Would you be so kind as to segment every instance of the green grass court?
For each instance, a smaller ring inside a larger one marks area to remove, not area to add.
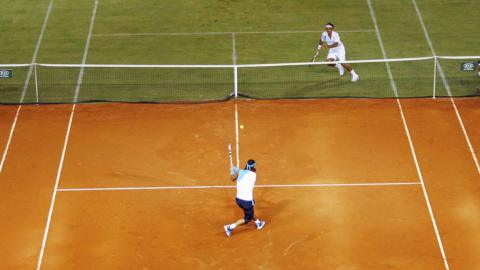
[[[367,2],[354,0],[350,1],[216,1],[210,0],[194,1],[111,0],[99,2],[86,64],[111,64],[232,65],[235,54],[236,64],[254,64],[308,62],[311,58],[324,24],[329,20],[334,23],[346,47],[348,60],[378,59],[383,58]],[[229,68],[199,69],[172,68],[138,69],[86,68],[78,101],[106,100],[111,101],[141,101],[164,102],[222,100],[233,92],[233,70]],[[349,75],[339,79],[335,70],[324,66],[307,67],[239,68],[238,90],[243,95],[255,98],[367,97],[394,97],[384,62],[353,65],[361,79],[357,84],[349,83]],[[437,54],[443,56],[479,56],[480,32],[476,19],[480,0],[438,1],[417,0],[418,5]],[[53,6],[37,57],[36,63],[81,64],[94,4],[93,0],[56,0]],[[388,58],[422,57],[432,55],[411,0],[373,0],[372,5]],[[0,10],[2,50],[0,64],[30,63],[48,7],[49,0],[11,1]],[[400,97],[427,97],[432,95],[434,60],[391,63],[392,75],[398,87]],[[72,102],[80,68],[57,68],[37,67],[39,102]],[[474,72],[460,72],[460,63],[474,60],[469,58],[460,60],[439,60],[455,96],[478,95],[479,79]],[[14,79],[0,79],[0,103],[19,103],[29,67],[13,68]],[[36,102],[34,76],[32,76],[23,102]],[[447,95],[441,80],[437,79],[437,94],[442,97]],[[327,55],[323,50],[321,59]]]

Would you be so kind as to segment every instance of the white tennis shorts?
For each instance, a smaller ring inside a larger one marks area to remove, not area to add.
[[[327,56],[327,59],[334,59],[335,61],[339,61],[341,62],[346,61],[346,56],[345,49],[342,45],[342,47],[336,48],[334,49],[336,50],[330,49]]]

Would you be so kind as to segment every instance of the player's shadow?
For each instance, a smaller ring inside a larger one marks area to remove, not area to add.
[[[262,190],[256,188],[256,200],[255,211],[260,219],[265,219],[269,224],[274,223],[276,218],[283,213],[287,207],[292,201],[291,199],[280,198],[273,196],[275,195],[270,195],[271,191],[271,188],[262,188]],[[275,201],[271,200],[275,197]]]

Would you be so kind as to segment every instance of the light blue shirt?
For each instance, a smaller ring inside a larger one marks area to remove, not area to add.
[[[239,174],[237,180],[236,179],[237,194],[237,198],[242,200],[249,201],[253,201],[253,190],[256,180],[256,173],[252,171],[248,170],[239,170]]]

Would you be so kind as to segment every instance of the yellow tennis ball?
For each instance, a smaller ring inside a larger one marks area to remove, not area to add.
[[[242,125],[240,125],[240,129],[243,129],[245,127]]]

